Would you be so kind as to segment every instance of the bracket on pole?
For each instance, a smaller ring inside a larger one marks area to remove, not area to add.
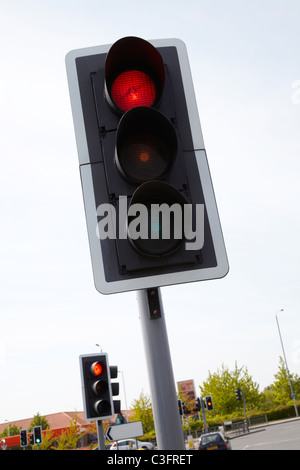
[[[159,293],[158,288],[151,288],[146,290],[147,292],[147,296],[149,308],[149,313],[150,319],[157,319],[161,317],[161,311]]]

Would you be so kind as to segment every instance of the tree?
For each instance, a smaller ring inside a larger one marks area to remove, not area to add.
[[[56,441],[55,449],[60,450],[68,450],[75,449],[77,446],[78,441],[85,433],[86,432],[82,432],[78,429],[77,418],[77,413],[75,413],[74,419],[70,419],[70,426],[64,430]]]
[[[17,435],[19,434],[22,427],[17,427],[15,423],[9,423],[7,427],[6,427],[0,435],[1,438],[5,438],[5,437]]]
[[[43,432],[43,437],[42,444],[39,445],[39,450],[52,450],[54,441],[55,441],[54,434],[52,430],[48,429],[44,434]]]
[[[274,400],[274,394],[272,390],[272,386],[269,386],[265,387],[262,394],[263,398],[262,408],[260,408],[264,411],[267,411],[272,409],[272,408],[276,407],[276,404]]]
[[[44,416],[41,416],[39,412],[33,417],[33,418],[30,424],[30,425],[29,429],[33,429],[33,427],[37,426],[41,426],[43,431],[50,428],[49,424],[47,420]]]
[[[142,391],[138,399],[133,401],[132,405],[133,415],[133,421],[142,421],[144,433],[148,433],[154,429],[154,422],[150,397],[146,395]]]
[[[210,371],[207,379],[200,388],[202,396],[212,396],[214,405],[214,413],[224,415],[233,413],[235,411],[242,411],[243,403],[235,399],[235,389],[243,387],[247,409],[253,408],[259,405],[261,401],[261,396],[258,384],[254,382],[252,378],[249,374],[247,368],[243,366],[240,369],[235,363],[235,369],[231,371],[223,363],[222,369],[212,374]]]
[[[285,405],[291,400],[291,390],[290,386],[287,372],[283,358],[279,356],[279,368],[278,372],[274,375],[275,379],[274,383],[270,387],[270,389],[273,394],[273,399],[276,404]],[[300,377],[296,374],[289,373],[293,388],[294,393],[299,396],[300,394]]]

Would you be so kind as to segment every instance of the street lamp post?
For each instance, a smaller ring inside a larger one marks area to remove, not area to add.
[[[122,374],[123,386],[125,402],[126,412],[126,416],[127,422],[129,422],[128,413],[128,408],[127,404],[126,393],[124,377],[124,372],[121,370],[117,370],[119,371],[117,372]]]
[[[283,343],[280,329],[278,320],[277,313],[281,312],[285,309],[282,309],[275,313],[278,330],[282,348],[284,359],[286,369],[289,383],[291,391],[292,398],[293,398],[296,416],[298,417],[298,411],[296,403],[295,396],[293,389],[288,367],[286,357]]]
[[[9,420],[6,420],[4,421],[8,423],[8,437],[10,437],[10,424]]]

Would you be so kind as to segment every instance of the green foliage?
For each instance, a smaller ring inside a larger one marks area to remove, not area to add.
[[[70,426],[64,430],[60,436],[56,440],[55,449],[58,450],[67,450],[76,449],[78,440],[84,435],[84,432],[80,432],[78,429],[77,420],[77,413],[75,413],[74,419],[70,420]]]
[[[235,368],[231,370],[223,364],[221,369],[214,373],[209,372],[207,378],[200,387],[200,396],[204,397],[209,395],[213,397],[214,411],[206,412],[206,418],[210,428],[221,426],[226,421],[240,421],[244,419],[243,400],[240,401],[236,400],[235,391],[238,388],[243,388],[246,402],[246,410],[248,418],[259,416],[263,414],[267,415],[268,422],[277,419],[282,419],[295,416],[295,410],[291,398],[291,393],[286,372],[282,358],[279,357],[280,361],[278,373],[274,375],[275,379],[274,383],[266,388],[262,393],[259,390],[259,385],[255,382],[245,366],[239,367],[235,363]],[[150,398],[142,393],[139,399],[133,402],[134,415],[132,420],[142,420],[145,431],[150,433],[153,438],[154,426]],[[189,427],[191,431],[199,430],[203,429],[203,420],[189,416]],[[299,398],[300,395],[300,378],[296,375],[290,374],[292,381],[294,391]],[[184,399],[183,395],[179,390],[178,398]],[[298,408],[300,413],[300,402],[298,402]],[[184,429],[187,429],[187,425],[184,425]],[[189,408],[193,408],[192,403]]]
[[[200,387],[201,394],[203,397],[209,395],[213,396],[214,411],[209,413],[215,415],[219,414],[224,415],[230,414],[236,411],[241,412],[243,408],[243,402],[236,400],[235,393],[235,389],[243,387],[248,409],[258,407],[261,402],[261,396],[258,384],[254,382],[246,367],[237,368],[239,367],[235,363],[235,369],[231,371],[223,363],[221,370],[218,370],[213,374],[209,371],[208,379]]]
[[[46,418],[40,415],[39,411],[33,418],[30,424],[29,429],[33,429],[33,427],[37,426],[41,426],[43,431],[50,428],[49,424]]]
[[[265,399],[268,399],[269,403],[273,405],[286,405],[291,399],[291,390],[287,372],[284,361],[281,356],[279,359],[279,365],[278,372],[274,375],[275,379],[274,383],[264,390],[265,395]],[[289,373],[294,393],[299,397],[300,393],[300,378],[295,374]]]
[[[43,433],[43,439],[42,444],[39,445],[39,450],[52,450],[53,448],[54,439],[53,436],[53,431],[49,430],[47,430],[46,433]]]
[[[235,389],[243,387],[246,402],[247,418],[257,415],[266,414],[268,421],[293,417],[295,416],[295,409],[291,397],[291,391],[285,366],[283,359],[280,356],[278,372],[274,376],[274,383],[265,388],[263,392],[259,393],[259,387],[249,374],[246,366],[239,367],[235,363],[235,368],[231,370],[223,364],[221,369],[214,373],[208,372],[208,377],[200,387],[200,396],[204,397],[209,395],[213,397],[214,410],[206,413],[207,422],[210,428],[221,426],[224,421],[244,420],[243,401],[236,400]],[[53,439],[49,424],[46,419],[37,413],[30,424],[30,428],[41,425],[43,430],[49,430],[43,436],[43,442],[40,446],[40,450],[55,449],[60,450],[77,448],[78,440],[85,434],[78,431],[77,415],[71,420],[70,425],[60,436]],[[133,412],[132,421],[142,421],[146,440],[153,439],[155,435],[154,422],[150,397],[142,392],[138,399],[134,400],[131,408]],[[189,417],[189,426],[191,431],[203,429],[203,421],[195,417]],[[300,398],[300,378],[295,374],[290,374],[294,392]],[[8,427],[11,436],[19,434],[21,428],[12,423]],[[0,437],[8,437],[8,428],[6,426]],[[297,401],[298,410],[300,413],[300,401]],[[178,398],[184,398],[179,392]]]
[[[12,423],[9,423],[8,425],[3,431],[0,435],[1,438],[4,438],[9,436],[13,436],[19,434],[22,427],[17,427],[16,424]]]
[[[279,406],[270,410],[266,411],[265,413],[267,417],[268,421],[274,421],[284,419],[294,418],[295,416],[295,408],[293,404],[289,405],[283,406]],[[300,402],[298,402],[298,411],[300,414]]]
[[[63,431],[59,437],[53,437],[53,432],[49,429],[43,436],[43,443],[39,446],[40,450],[69,450],[76,449],[78,441],[84,434],[84,432],[80,432],[78,428],[77,419],[77,413],[75,413],[74,419],[70,419],[70,426]]]
[[[143,393],[142,391],[138,399],[134,400],[132,404],[133,415],[131,421],[142,421],[143,427],[144,432],[147,433],[151,432],[154,428],[154,421],[153,417],[151,401],[149,396]]]

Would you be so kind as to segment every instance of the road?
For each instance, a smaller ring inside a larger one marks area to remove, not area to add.
[[[271,425],[267,425],[254,431],[253,430],[248,434],[230,440],[233,450],[300,450],[300,420],[290,421]]]

